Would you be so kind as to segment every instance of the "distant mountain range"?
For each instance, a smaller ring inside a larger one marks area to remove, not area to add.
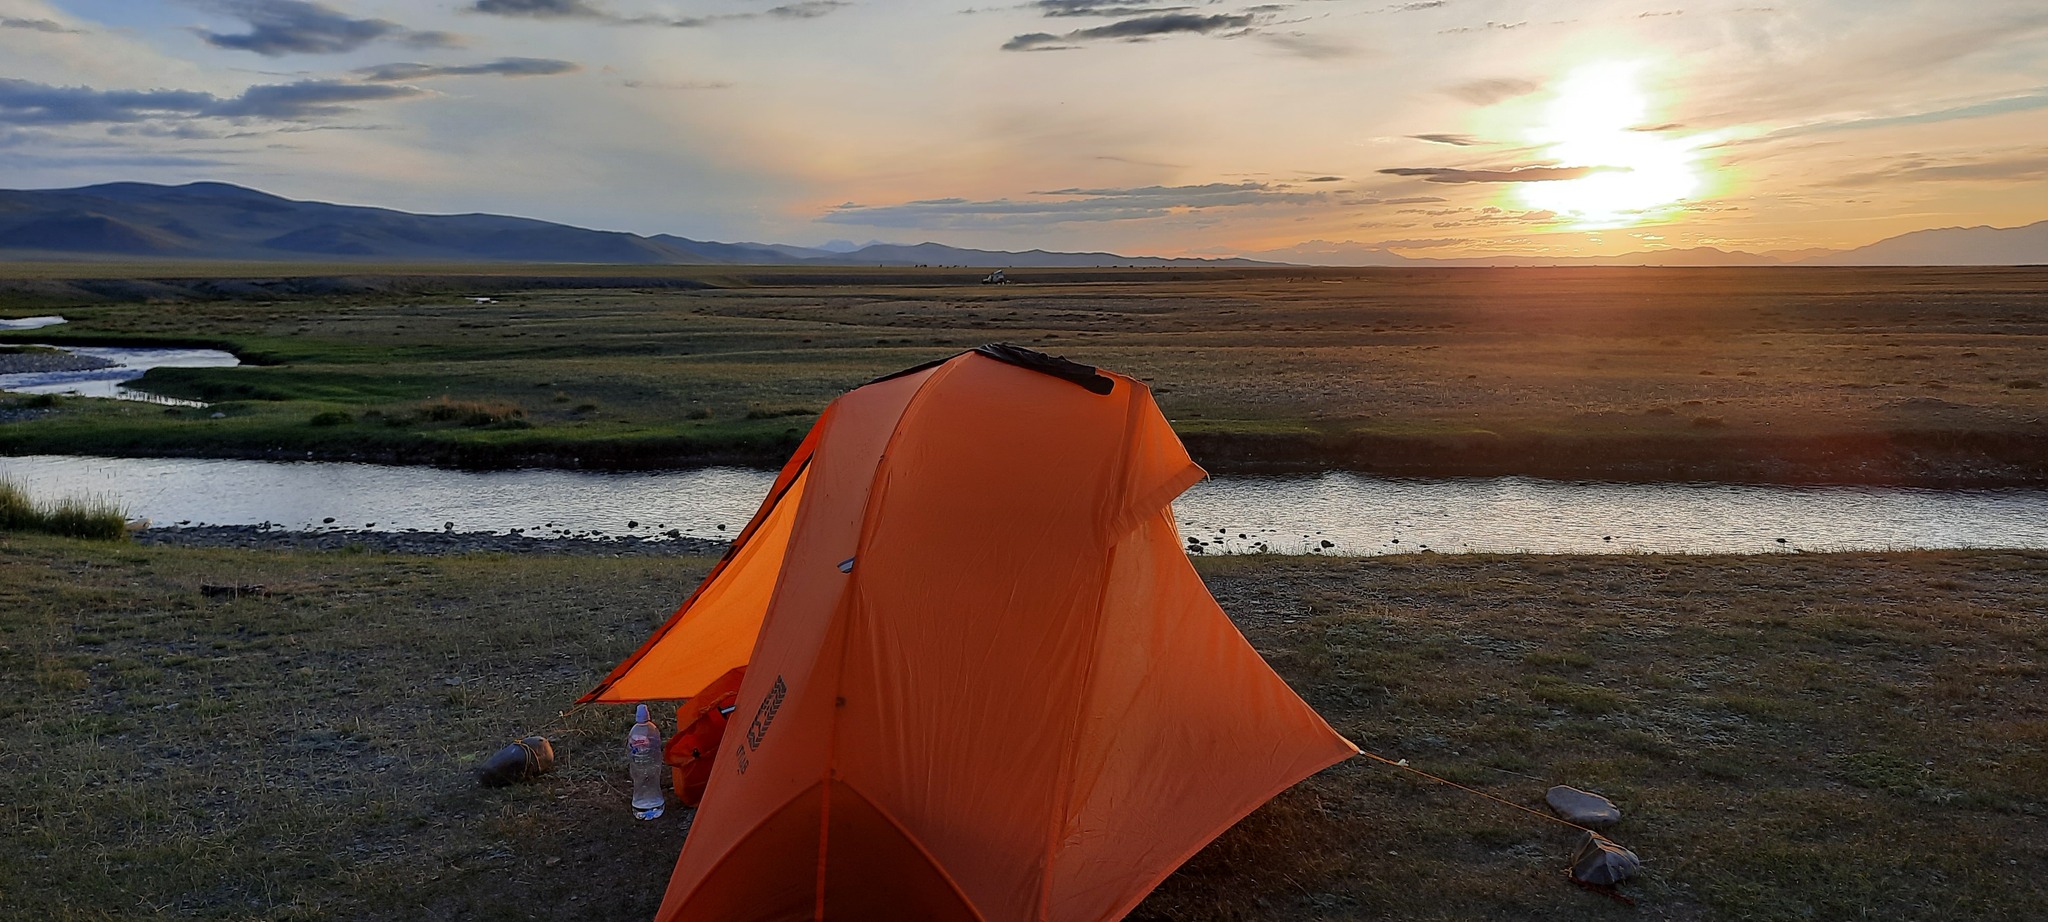
[[[203,182],[174,186],[126,182],[57,190],[0,190],[0,260],[95,257],[244,260],[334,260],[376,262],[457,262],[486,261],[620,264],[843,265],[1017,267],[1342,265],[1363,266],[1532,266],[2011,265],[2048,264],[2048,221],[2012,228],[1945,228],[1912,232],[1848,251],[1802,250],[1755,254],[1707,247],[1646,251],[1610,257],[1514,256],[1446,259],[1414,257],[1367,245],[1314,243],[1237,258],[1208,259],[1131,256],[1100,252],[990,251],[926,243],[911,245],[835,240],[820,247],[703,241],[676,236],[599,231],[532,219],[488,214],[427,215],[380,208],[292,200],[231,184]]]
[[[834,240],[833,249],[767,244],[700,241],[667,234],[651,236],[593,230],[526,218],[484,214],[424,215],[388,209],[292,200],[230,184],[205,182],[174,186],[123,182],[59,190],[0,191],[0,260],[82,256],[251,260],[330,259],[373,262],[452,262],[489,261],[617,264],[858,265],[938,265],[982,267],[1211,266],[1262,265],[1252,260],[1133,257],[1107,253],[1007,252],[957,248],[930,243],[908,246],[874,243],[862,246]]]
[[[1310,243],[1289,248],[1246,254],[1258,259],[1297,264],[1391,267],[1468,267],[1491,266],[1534,267],[1582,266],[1665,267],[1757,266],[1983,266],[2048,265],[2048,220],[2020,227],[1943,228],[1911,232],[1851,250],[1808,249],[1768,251],[1760,254],[1706,247],[1652,250],[1602,257],[1503,256],[1451,258],[1412,257],[1370,245]]]
[[[2048,220],[2020,227],[2000,228],[1981,226],[1968,228],[1956,227],[1916,231],[1893,237],[1856,249],[1806,260],[1802,264],[1847,266],[1864,265],[2048,265]]]

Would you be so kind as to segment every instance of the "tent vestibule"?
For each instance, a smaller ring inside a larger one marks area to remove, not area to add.
[[[1011,347],[993,346],[877,381],[839,397],[819,419],[733,548],[685,605],[584,700],[614,702],[687,698],[739,665],[746,673],[701,804],[658,916],[659,920],[936,919],[1078,922],[1119,918],[1202,845],[1287,786],[1356,752],[1274,673],[1218,607],[1185,555],[1169,502],[1202,476],[1141,382]]]

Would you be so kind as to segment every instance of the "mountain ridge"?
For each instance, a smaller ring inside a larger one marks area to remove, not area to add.
[[[1186,267],[1279,265],[1240,258],[1209,259],[1130,256],[1109,253],[1013,252],[969,249],[928,242],[910,246],[874,243],[846,252],[786,245],[701,241],[670,234],[647,235],[590,229],[529,218],[484,213],[422,214],[378,207],[295,200],[228,183],[200,182],[177,185],[119,182],[65,189],[0,191],[0,260],[60,256],[150,256],[195,259],[285,260],[310,258],[398,262],[479,261],[660,265],[959,265],[980,268],[1134,266]]]
[[[830,242],[823,246],[697,240],[676,235],[597,230],[531,218],[487,213],[423,214],[382,207],[296,200],[233,184],[207,181],[170,185],[125,181],[64,189],[0,190],[0,261],[42,258],[113,257],[277,261],[310,258],[394,262],[538,262],[634,265],[948,266],[981,268],[1222,267],[1307,265],[1424,268],[1434,267],[1963,266],[2048,265],[2048,220],[2015,227],[1946,227],[1912,231],[1849,250],[1778,250],[1760,254],[1708,246],[1642,251],[1603,257],[1508,255],[1484,257],[1413,257],[1371,245],[1311,241],[1280,250],[1217,258],[1129,256],[1109,252],[1009,251],[956,247],[929,241],[916,244]]]
[[[1862,265],[1938,265],[1969,266],[2048,265],[2048,219],[2030,224],[2006,228],[1988,226],[1933,228],[1900,234],[1865,246],[1826,256],[1799,261],[1799,265],[1849,266]]]

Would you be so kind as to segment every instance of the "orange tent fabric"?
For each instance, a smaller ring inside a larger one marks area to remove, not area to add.
[[[664,921],[951,919],[999,922],[1116,920],[1202,845],[1282,789],[1358,751],[1284,685],[1219,609],[1185,556],[1168,503],[1201,476],[1141,382],[1000,345],[872,383],[842,396],[823,414],[732,551],[677,614],[583,700],[616,702],[689,696],[734,665],[748,667],[731,724],[657,919]]]

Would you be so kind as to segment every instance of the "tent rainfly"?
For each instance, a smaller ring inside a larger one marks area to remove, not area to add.
[[[733,718],[657,917],[660,922],[800,920],[975,920],[979,922],[1089,922],[1119,919],[1196,850],[1283,789],[1356,752],[1273,672],[1219,608],[1186,557],[1168,504],[1201,476],[1142,382],[1000,343],[881,379],[842,395],[824,411],[729,552],[677,612],[581,701],[593,703],[689,698],[736,667],[746,667]]]

